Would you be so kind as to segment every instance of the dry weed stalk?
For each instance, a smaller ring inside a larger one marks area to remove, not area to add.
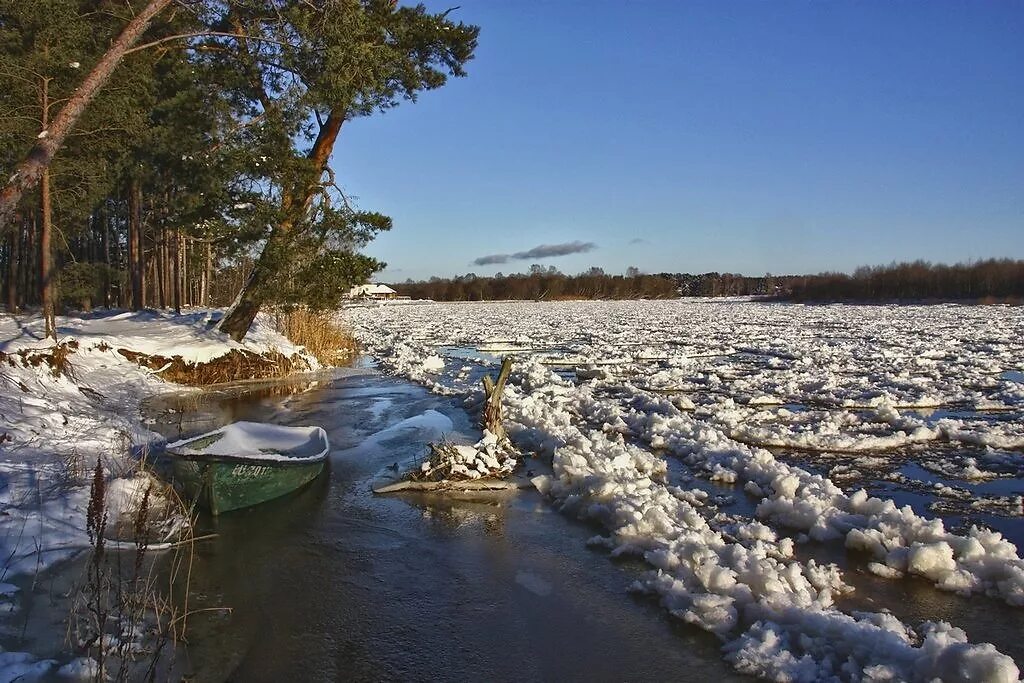
[[[156,521],[153,503],[158,485],[151,482],[143,489],[130,521],[133,544],[108,543],[107,495],[109,490],[102,464],[98,462],[93,477],[87,516],[87,528],[91,549],[85,580],[73,600],[68,636],[71,645],[97,662],[93,679],[99,681],[157,680],[173,662],[165,654],[183,639],[188,615],[188,594],[194,544],[191,523],[184,527],[185,539],[161,547],[173,551],[168,572],[160,571],[152,552],[151,537]],[[161,487],[160,496],[171,497],[173,507],[179,511],[188,510],[172,488]],[[176,601],[174,591],[184,574],[184,597]],[[120,551],[134,548],[130,563],[127,554]]]

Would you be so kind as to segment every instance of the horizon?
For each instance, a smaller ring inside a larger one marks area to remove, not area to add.
[[[1024,259],[1016,259],[1008,257],[989,257],[955,262],[937,262],[920,259],[874,264],[862,264],[848,270],[826,270],[811,272],[785,272],[767,271],[763,273],[748,273],[729,271],[650,271],[631,265],[620,271],[603,270],[605,275],[630,277],[630,270],[636,268],[638,276],[661,275],[684,276],[728,275],[751,279],[768,277],[777,278],[807,277],[824,276],[838,274],[852,276],[860,268],[886,268],[909,265],[923,264],[930,267],[964,268],[995,261],[1024,262]],[[422,278],[391,279],[385,280],[375,275],[365,284],[382,284],[386,285],[428,282],[433,279],[451,279],[464,278],[471,275],[480,278],[495,278],[515,276],[528,276],[533,265],[541,265],[545,268],[555,267],[556,272],[552,273],[569,277],[585,275],[587,271],[600,266],[588,266],[579,271],[567,271],[559,268],[554,264],[530,264],[519,270],[498,271],[488,274],[480,274],[470,270],[449,275],[432,275]]]
[[[386,114],[348,122],[331,163],[343,185],[363,209],[384,211],[395,219],[393,231],[379,236],[366,251],[389,264],[375,279],[392,282],[526,269],[534,262],[572,274],[594,266],[617,273],[632,265],[646,272],[817,274],[918,259],[949,264],[996,258],[1024,258],[1024,69],[1024,48],[1018,38],[1024,28],[1024,5],[937,3],[735,3],[500,3],[468,0],[451,16],[482,27],[477,57],[468,64],[469,75]],[[538,248],[576,245],[561,252],[531,258]]]

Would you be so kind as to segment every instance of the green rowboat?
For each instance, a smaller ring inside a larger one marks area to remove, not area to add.
[[[329,450],[327,435],[321,427],[291,427],[255,422],[235,422],[220,429],[198,436],[168,444],[165,451],[170,455],[174,477],[188,496],[214,515],[258,504],[282,496],[303,486],[317,477],[323,470]]]

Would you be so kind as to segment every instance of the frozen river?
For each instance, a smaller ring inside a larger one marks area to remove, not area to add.
[[[658,302],[581,302],[411,305],[351,309],[346,315],[385,371],[415,380],[439,394],[479,401],[479,378],[508,353],[517,360],[505,401],[509,429],[518,447],[553,461],[554,472],[533,481],[553,508],[600,528],[587,544],[648,568],[632,589],[653,596],[677,619],[720,636],[725,658],[739,671],[771,678],[824,678],[1017,680],[1024,620],[1024,561],[1020,559],[1024,436],[1024,320],[1019,307],[800,306],[737,301],[682,300]]]

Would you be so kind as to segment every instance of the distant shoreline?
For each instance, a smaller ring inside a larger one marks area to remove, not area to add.
[[[984,261],[947,265],[919,261],[858,269],[852,273],[822,273],[815,275],[779,275],[747,276],[731,273],[670,273],[644,274],[631,267],[625,275],[608,274],[596,267],[575,275],[564,274],[553,267],[531,266],[530,272],[490,276],[466,275],[393,285],[398,294],[412,298],[440,301],[672,299],[682,297],[724,298],[742,296],[799,303],[918,304],[958,303],[969,305],[1007,304],[1018,305],[1024,302],[1024,260],[990,259]]]

